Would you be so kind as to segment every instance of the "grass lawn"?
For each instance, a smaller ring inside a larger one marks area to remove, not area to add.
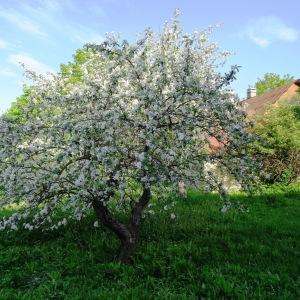
[[[37,231],[0,232],[0,299],[156,299],[300,299],[300,192],[296,190],[288,190],[284,192],[268,193],[258,196],[233,196],[249,209],[249,213],[241,213],[234,209],[225,214],[219,211],[222,205],[217,195],[209,194],[189,193],[188,199],[180,201],[174,208],[177,218],[172,220],[166,215],[152,215],[142,224],[141,239],[133,266],[123,266],[116,263],[116,253],[119,243],[110,232],[92,226],[95,219],[91,216],[77,224],[69,224],[59,231],[45,233]]]

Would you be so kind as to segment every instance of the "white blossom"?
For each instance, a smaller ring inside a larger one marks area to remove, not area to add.
[[[173,221],[176,217],[175,213],[171,213],[170,216],[170,217]]]
[[[221,209],[221,212],[224,213],[225,213],[230,209],[230,205],[226,204],[225,203]]]
[[[79,220],[91,210],[95,199],[109,209],[111,203],[120,209],[130,209],[139,191],[145,188],[159,191],[161,187],[169,187],[176,191],[178,182],[184,182],[187,187],[203,182],[210,189],[219,189],[219,185],[210,170],[205,170],[204,165],[220,163],[220,168],[227,168],[239,180],[247,182],[249,158],[245,152],[239,159],[235,151],[251,139],[244,114],[240,110],[238,100],[227,90],[238,68],[234,67],[227,74],[221,75],[219,67],[223,66],[227,56],[216,44],[209,42],[210,29],[202,32],[184,33],[176,19],[166,25],[159,34],[147,29],[142,38],[133,43],[123,42],[115,35],[109,36],[102,45],[87,45],[84,50],[87,58],[85,62],[76,66],[81,76],[80,80],[71,80],[61,72],[49,79],[29,73],[33,79],[27,106],[21,109],[22,121],[17,121],[13,116],[3,115],[0,119],[0,180],[3,193],[1,204],[22,203],[22,209],[15,215],[0,221],[0,229],[18,229],[18,223],[26,223],[25,228],[30,230],[44,226],[53,230],[67,223],[67,218]],[[217,137],[225,146],[216,154],[208,150],[208,139],[212,136]],[[57,209],[63,209],[69,215],[53,225]],[[34,216],[29,224],[27,218],[30,211]],[[177,218],[173,212],[171,218]]]

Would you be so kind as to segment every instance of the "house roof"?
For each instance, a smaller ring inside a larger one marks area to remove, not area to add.
[[[300,79],[296,79],[298,80],[293,81],[286,85],[285,86],[274,89],[262,95],[253,97],[242,101],[243,106],[244,105],[246,112],[248,115],[252,115],[255,113],[259,112],[263,112],[264,110],[265,105],[271,105],[276,103],[289,89],[292,85],[296,85],[296,86],[300,87]],[[212,152],[216,152],[223,148],[224,146],[224,142],[219,141],[218,139],[211,135],[208,139],[208,143],[209,147]]]
[[[262,95],[253,97],[242,101],[243,104],[245,104],[245,108],[247,113],[250,114],[263,111],[265,106],[275,104],[288,90],[294,84],[299,86],[300,88],[300,79],[298,79],[282,87],[277,88],[270,91]]]

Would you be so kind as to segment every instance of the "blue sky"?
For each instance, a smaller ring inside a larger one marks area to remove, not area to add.
[[[242,67],[233,86],[241,98],[245,97],[246,88],[267,72],[274,72],[282,75],[288,73],[296,77],[300,78],[300,4],[297,0],[283,1],[273,1],[255,0],[249,1],[217,0],[211,1],[167,0],[153,1],[132,0],[0,0],[0,112],[5,111],[16,97],[22,93],[23,72],[18,62],[23,63],[29,68],[38,72],[57,71],[61,63],[70,61],[75,50],[87,42],[101,42],[106,32],[114,31],[120,33],[122,37],[131,40],[135,38],[136,34],[149,27],[155,30],[160,30],[166,20],[172,16],[175,9],[179,8],[182,14],[181,18],[184,29],[188,31],[205,29],[210,25],[223,24],[215,32],[212,39],[220,44],[222,48],[233,53],[228,63],[238,65]]]

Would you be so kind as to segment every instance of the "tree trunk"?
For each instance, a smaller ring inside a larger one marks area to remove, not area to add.
[[[124,264],[129,264],[130,263],[135,252],[137,240],[130,237],[130,238],[123,241],[121,241],[121,245],[118,258],[120,262]]]
[[[131,219],[128,227],[114,219],[109,211],[102,201],[93,200],[92,204],[98,218],[102,223],[106,227],[115,233],[121,241],[121,245],[119,255],[119,262],[126,264],[130,263],[135,251],[138,238],[138,232],[141,219],[142,212],[143,210],[150,200],[151,193],[149,188],[144,188],[142,196],[134,206],[131,213]]]
[[[142,212],[146,205],[149,203],[151,194],[150,189],[144,188],[143,194],[139,200],[135,205],[132,210],[131,216],[131,220],[129,225],[128,228],[130,235],[131,236],[125,239],[127,240],[122,241],[122,243],[119,255],[119,261],[126,264],[130,262],[134,254],[136,249],[136,245],[138,241],[139,232],[139,228],[141,219]]]

